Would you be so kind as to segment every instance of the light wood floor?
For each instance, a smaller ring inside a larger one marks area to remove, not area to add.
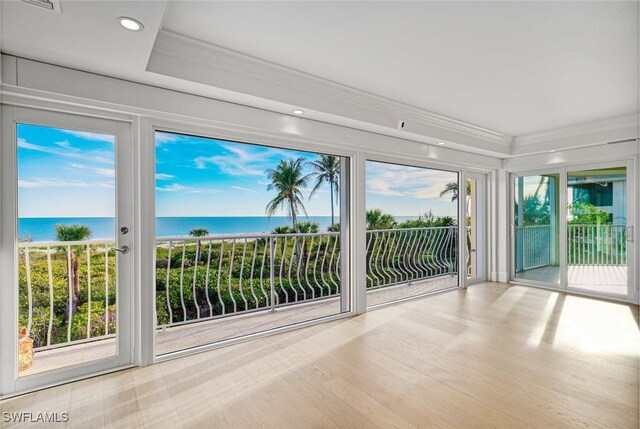
[[[396,427],[479,428],[494,427],[517,428],[638,428],[640,334],[638,330],[638,307],[606,302],[539,289],[493,283],[487,283],[372,311],[360,316],[302,329],[146,367],[115,373],[5,400],[0,405],[1,411],[69,411],[69,427],[178,428],[236,427],[241,428],[381,428]],[[15,426],[3,422],[3,429]]]
[[[156,335],[156,354],[159,356],[182,350],[257,333],[276,328],[338,314],[341,312],[339,297],[276,308],[276,312],[263,311],[181,325],[159,330]],[[87,343],[67,346],[49,350],[36,352],[32,366],[20,372],[20,376],[26,376],[113,356],[116,352],[115,339],[106,339]],[[415,282],[411,285],[403,284],[367,291],[367,305],[373,306],[439,290],[457,286],[457,276],[446,276]]]

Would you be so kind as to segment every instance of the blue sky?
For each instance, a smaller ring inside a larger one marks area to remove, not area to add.
[[[266,206],[275,193],[267,191],[266,170],[275,166],[282,159],[303,158],[310,162],[318,157],[313,153],[279,149],[206,138],[159,132],[156,136],[156,204],[158,216],[264,216]],[[30,125],[18,125],[18,145],[19,217],[113,217],[115,209],[114,137],[102,134],[64,130]],[[440,198],[439,193],[447,182],[457,180],[454,173],[373,162],[367,165],[367,207],[381,209],[396,216],[416,216],[432,209],[435,215],[455,215],[457,205],[446,198]],[[304,191],[305,205],[310,216],[330,216],[329,190],[325,184],[312,199],[308,199],[310,188]]]
[[[18,160],[18,217],[113,217],[115,212],[115,174],[114,170],[115,150],[114,137],[110,135],[57,129],[47,127],[19,124],[17,128],[18,144],[17,154]]]

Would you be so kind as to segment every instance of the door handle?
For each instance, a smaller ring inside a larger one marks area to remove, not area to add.
[[[128,246],[123,246],[119,248],[114,248],[110,249],[120,253],[125,254],[129,253],[130,249]]]
[[[634,239],[634,227],[632,226],[627,226],[626,231],[626,238],[627,242],[633,243]]]

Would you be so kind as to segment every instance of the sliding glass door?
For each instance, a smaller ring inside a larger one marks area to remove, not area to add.
[[[559,237],[560,225],[559,218],[560,176],[557,172],[548,174],[515,176],[513,182],[513,226],[512,233],[513,237],[514,257],[513,277],[518,280],[522,280],[556,286],[561,283]]]
[[[635,195],[630,184],[634,183],[633,163],[629,161],[609,164],[590,165],[560,169],[556,172],[512,175],[512,279],[518,282],[548,286],[577,291],[588,294],[630,300],[634,300],[634,242]]]
[[[594,293],[627,296],[629,280],[628,270],[630,242],[633,238],[633,229],[629,224],[629,212],[627,166],[614,166],[612,167],[571,171],[567,173],[568,197],[567,212],[567,249],[568,255],[567,282],[568,288]]]

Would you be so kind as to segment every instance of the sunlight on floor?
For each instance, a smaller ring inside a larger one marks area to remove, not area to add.
[[[547,329],[548,324],[553,314],[556,304],[558,300],[559,294],[551,294],[548,299],[542,311],[538,320],[531,333],[527,342],[529,346],[535,347],[537,348],[541,343],[545,333]]]
[[[586,353],[597,354],[615,354],[627,356],[640,356],[640,334],[631,308],[625,305],[571,296],[567,296],[564,302],[553,345],[575,347]]]

